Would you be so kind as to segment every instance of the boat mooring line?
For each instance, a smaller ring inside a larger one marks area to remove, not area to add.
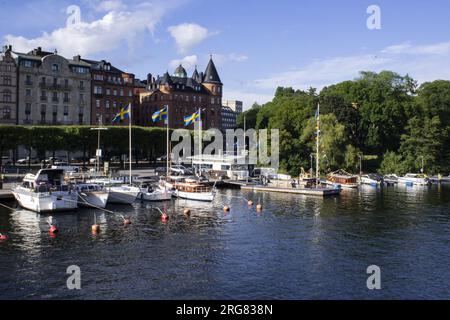
[[[87,205],[97,209],[108,213],[115,214],[115,212],[99,207],[96,206],[88,202],[83,202],[75,201],[66,199],[63,201],[73,202],[79,204]]]
[[[0,206],[1,206],[7,209],[12,211],[16,211],[16,209],[5,205],[1,203],[0,202]]]

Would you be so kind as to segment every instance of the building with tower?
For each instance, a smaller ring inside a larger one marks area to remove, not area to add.
[[[212,58],[212,56],[204,72],[199,73],[196,67],[191,77],[188,77],[187,72],[181,64],[176,68],[172,75],[167,72],[162,76],[154,77],[149,73],[146,83],[146,92],[140,92],[140,118],[139,124],[145,126],[166,126],[161,122],[152,123],[152,114],[165,106],[169,106],[169,126],[174,129],[181,128],[193,129],[193,125],[186,127],[184,125],[184,117],[192,114],[200,108],[202,109],[202,123],[203,129],[215,128],[220,129],[221,125],[222,93],[223,86]]]

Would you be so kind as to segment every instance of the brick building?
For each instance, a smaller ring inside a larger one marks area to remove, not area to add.
[[[113,66],[111,63],[104,60],[98,61],[83,59],[77,57],[74,59],[83,61],[91,66],[92,87],[91,92],[91,124],[98,124],[101,115],[103,124],[110,125],[115,115],[120,112],[120,109],[132,102],[132,119],[134,124],[137,123],[139,107],[135,100],[135,93],[139,92],[135,86],[135,75],[127,73]],[[127,125],[129,120],[125,120],[120,125]]]
[[[211,56],[205,72],[198,73],[197,67],[192,76],[188,77],[185,69],[180,65],[175,71],[171,77],[167,71],[162,77],[153,78],[150,73],[147,78],[147,92],[140,93],[140,125],[147,126],[165,126],[163,122],[153,123],[151,118],[153,113],[161,109],[167,104],[169,107],[169,126],[172,128],[185,128],[184,124],[184,116],[190,115],[202,107],[202,121],[203,129],[216,128],[220,129],[221,125],[222,91],[223,86]],[[193,125],[186,128],[193,129]]]
[[[14,58],[12,55],[12,46],[5,46],[0,53],[0,124],[17,124],[17,66]]]

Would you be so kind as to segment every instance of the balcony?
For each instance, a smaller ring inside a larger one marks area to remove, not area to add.
[[[40,101],[44,102],[48,101],[48,98],[45,96],[41,96],[40,99]]]
[[[41,82],[40,81],[39,86],[41,89],[51,90],[66,91],[71,91],[72,89],[72,87],[68,85],[63,85],[52,83],[46,83]]]

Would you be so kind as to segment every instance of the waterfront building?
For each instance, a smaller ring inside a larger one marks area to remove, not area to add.
[[[56,49],[54,53],[44,51],[39,47],[28,53],[13,53],[18,67],[18,93],[17,124],[24,125],[63,125],[80,124],[85,125],[90,124],[90,113],[91,105],[89,97],[90,88],[90,65],[78,59],[69,60],[57,54]]]
[[[0,52],[0,124],[17,124],[17,66],[14,58],[12,55],[12,46],[5,46]]]
[[[242,101],[234,100],[223,100],[222,106],[223,104],[223,106],[231,108],[232,110],[238,114],[242,113],[243,111],[243,103]]]
[[[135,102],[135,78],[134,74],[125,72],[117,68],[110,63],[104,60],[98,61],[83,59],[79,57],[77,59],[90,65],[91,69],[92,84],[90,94],[91,106],[91,124],[97,124],[101,116],[103,124],[110,125],[112,120],[121,109],[132,102],[132,121],[136,124],[138,118],[134,114],[138,106]],[[128,125],[128,119],[126,119],[118,125]]]
[[[169,105],[169,124],[170,128],[182,128],[193,129],[193,124],[187,127],[184,126],[184,116],[191,115],[200,108],[202,109],[202,125],[203,129],[216,128],[220,129],[221,125],[222,91],[223,85],[211,56],[205,72],[198,72],[196,67],[191,77],[188,77],[186,71],[181,64],[176,69],[171,76],[167,71],[163,76],[153,77],[149,74],[146,81],[147,91],[140,94],[140,124],[146,126],[166,126],[162,121],[155,123],[152,122],[152,114],[157,111],[162,109],[165,105]]]
[[[237,117],[238,113],[233,110],[233,109],[227,106],[223,106],[221,110],[221,119],[222,117],[221,124],[221,129],[224,131],[228,129],[236,129],[237,127]]]

